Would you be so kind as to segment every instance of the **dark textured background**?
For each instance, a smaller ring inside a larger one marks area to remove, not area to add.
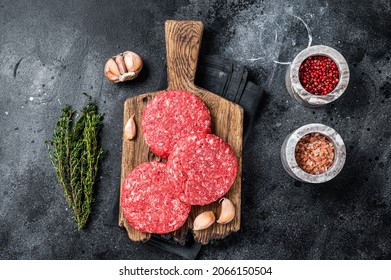
[[[103,221],[114,190],[119,185],[120,171],[123,103],[126,98],[156,89],[165,56],[164,23],[165,19],[200,19],[206,24],[201,53],[221,55],[236,60],[249,69],[253,80],[266,86],[267,97],[259,112],[253,131],[244,149],[242,228],[240,232],[202,247],[199,259],[391,259],[391,197],[390,178],[391,128],[390,124],[391,104],[390,64],[391,48],[391,5],[390,1],[241,1],[147,1],[56,1],[0,0],[0,259],[175,259],[179,257],[147,245],[129,242],[123,230],[103,226]],[[105,116],[101,142],[105,151],[96,188],[96,200],[90,222],[85,230],[77,232],[47,156],[44,140],[51,138],[52,130],[63,105],[68,103],[78,110],[86,103],[82,91],[87,91],[97,100],[100,110]],[[317,109],[303,108],[288,95],[283,82],[286,66],[277,64],[272,60],[291,61],[298,52],[307,46],[308,38],[305,26],[295,15],[304,20],[310,28],[314,44],[324,44],[336,48],[344,55],[350,65],[351,79],[347,92],[336,103]],[[285,136],[296,128],[311,122],[320,122],[333,127],[341,134],[348,148],[347,162],[341,175],[326,184],[312,185],[296,182],[287,175],[280,162],[279,150]],[[132,50],[142,55],[146,66],[136,81],[120,85],[110,84],[103,75],[103,66],[109,56],[127,50]]]

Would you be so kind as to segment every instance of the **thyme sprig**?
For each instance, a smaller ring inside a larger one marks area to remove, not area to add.
[[[72,128],[75,111],[68,104],[63,107],[61,115],[54,128],[53,137],[52,141],[46,141],[50,161],[55,171],[58,182],[61,187],[68,205],[72,209],[74,214],[73,218],[77,224],[79,230],[84,227],[91,212],[91,208],[93,201],[93,189],[98,171],[98,162],[104,150],[98,146],[98,134],[102,124],[103,116],[99,113],[96,105],[91,100],[90,95],[88,104],[83,108],[81,114]]]

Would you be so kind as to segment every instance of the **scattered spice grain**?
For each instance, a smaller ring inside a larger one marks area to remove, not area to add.
[[[296,161],[300,168],[307,173],[317,175],[325,172],[329,169],[332,164],[334,160],[334,146],[330,140],[325,136],[321,134],[317,133],[311,133],[302,137],[297,144],[295,150],[295,155]]]

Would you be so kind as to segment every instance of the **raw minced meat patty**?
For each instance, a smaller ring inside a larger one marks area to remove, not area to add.
[[[168,157],[177,141],[181,138],[197,133],[211,133],[211,117],[208,109],[201,99],[192,93],[182,90],[174,90],[161,93],[157,95],[149,102],[144,110],[142,117],[142,127],[145,141],[148,145],[154,154],[164,158]]]
[[[183,138],[178,141],[168,159],[167,166],[168,167],[169,179],[173,184],[177,196],[183,201],[192,205],[204,205],[215,201],[228,192],[236,177],[238,166],[237,160],[231,147],[222,139],[212,134],[198,134]]]
[[[191,206],[179,200],[173,193],[173,189],[170,185],[167,179],[167,164],[163,162],[147,162],[136,167],[133,171],[129,173],[122,185],[121,202],[122,211],[129,224],[139,231],[160,234],[167,233],[175,230],[182,226],[186,220],[191,209]]]

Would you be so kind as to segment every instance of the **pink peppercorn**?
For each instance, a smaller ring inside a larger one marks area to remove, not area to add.
[[[331,58],[324,56],[310,56],[300,65],[299,72],[299,78],[302,85],[304,89],[312,94],[319,95],[325,95],[329,93],[334,90],[339,81],[339,77],[340,73],[336,64]]]

